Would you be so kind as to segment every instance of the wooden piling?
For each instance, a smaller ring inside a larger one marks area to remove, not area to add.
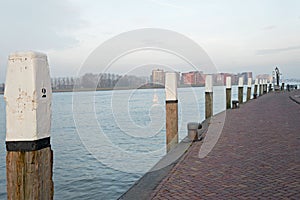
[[[251,98],[251,94],[252,84],[252,78],[248,78],[248,82],[247,93],[247,100],[248,102]]]
[[[226,77],[226,109],[231,109],[231,77]]]
[[[6,104],[6,151],[7,149],[6,162],[7,190],[7,199],[12,200],[43,199],[52,200],[54,191],[53,188],[52,174],[53,162],[53,153],[51,149],[50,140],[51,106],[51,101],[52,95],[49,69],[47,61],[47,55],[34,52],[22,52],[9,55],[5,92],[4,96]]]
[[[262,80],[260,80],[259,89],[259,96],[262,96],[263,94],[263,85]]]
[[[178,143],[178,109],[177,88],[177,74],[174,72],[166,72],[165,77],[165,82],[166,102],[166,142],[167,152],[168,152],[174,148]]]
[[[254,96],[253,94],[254,98],[255,99],[256,99],[258,94],[257,91],[258,93],[258,79],[255,80],[254,91]]]
[[[211,75],[207,75],[206,77],[205,86],[205,117],[206,119],[210,118],[213,114],[213,92],[212,77]]]
[[[47,199],[53,199],[53,186],[52,175],[53,157],[53,153],[50,147],[39,150],[31,151],[7,151],[6,161],[7,165],[6,168],[7,172],[7,199],[12,200],[22,200]]]
[[[243,77],[240,77],[239,79],[238,94],[238,98],[239,104],[242,104],[243,102],[243,89],[244,85],[243,80],[244,82]]]
[[[264,80],[263,89],[263,94],[267,94],[267,80]]]

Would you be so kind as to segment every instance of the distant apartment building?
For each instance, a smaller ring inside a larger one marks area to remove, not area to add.
[[[238,85],[238,81],[239,77],[237,74],[232,74],[231,77],[231,81],[232,85]]]
[[[238,74],[239,77],[243,77],[244,83],[244,85],[248,84],[248,78],[252,78],[252,72],[243,72]]]
[[[165,74],[164,70],[160,69],[156,69],[152,70],[151,80],[152,78],[152,84],[159,85],[164,85],[165,83]]]
[[[205,83],[205,76],[202,71],[190,71],[192,72],[182,73],[181,78],[182,76],[181,81],[183,85],[192,85],[197,86],[204,85]]]
[[[238,76],[236,74],[226,73],[217,73],[212,75],[213,79],[213,85],[217,86],[226,85],[226,81],[227,77],[231,77],[231,81],[232,85],[237,84]]]

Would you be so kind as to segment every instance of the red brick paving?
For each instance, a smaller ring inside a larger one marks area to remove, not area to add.
[[[227,111],[225,123],[220,139],[208,156],[202,159],[198,158],[199,150],[202,142],[197,142],[192,145],[187,153],[160,184],[156,189],[152,195],[152,199],[252,199],[300,199],[300,105],[292,101],[289,97],[290,93],[270,93],[242,105],[240,109],[232,110]]]

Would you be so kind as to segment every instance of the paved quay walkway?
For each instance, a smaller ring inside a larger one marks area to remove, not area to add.
[[[300,105],[293,100],[290,96],[299,97],[300,90],[292,92],[270,93],[244,104],[238,109],[227,111],[225,123],[220,137],[213,149],[207,156],[201,159],[199,157],[199,150],[203,142],[194,142],[188,151],[156,188],[152,194],[151,199],[252,199],[300,199]]]

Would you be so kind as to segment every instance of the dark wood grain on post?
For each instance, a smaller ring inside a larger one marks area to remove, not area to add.
[[[205,117],[206,119],[210,118],[213,114],[213,93],[211,92],[205,92]]]
[[[259,92],[259,96],[262,96],[263,94],[263,84],[262,83],[258,86],[260,86]]]
[[[226,109],[230,109],[231,107],[231,88],[226,88]]]
[[[231,87],[232,89],[231,85],[232,85],[231,81],[231,77],[229,76],[230,77],[226,77],[226,109],[231,109],[231,94],[232,96],[231,91]]]
[[[243,87],[238,87],[238,100],[241,105],[243,102]]]
[[[168,152],[175,147],[178,143],[178,105],[177,101],[166,101],[166,117],[167,115],[166,122],[166,136],[167,148],[167,152]]]
[[[251,87],[247,87],[247,100],[248,102],[251,98]]]
[[[50,146],[49,147],[36,151],[30,151],[26,152],[18,151],[8,151],[6,156],[7,184],[7,199],[12,200],[21,200],[48,199],[53,199],[53,194],[54,192],[52,176],[53,160],[53,153]]]

